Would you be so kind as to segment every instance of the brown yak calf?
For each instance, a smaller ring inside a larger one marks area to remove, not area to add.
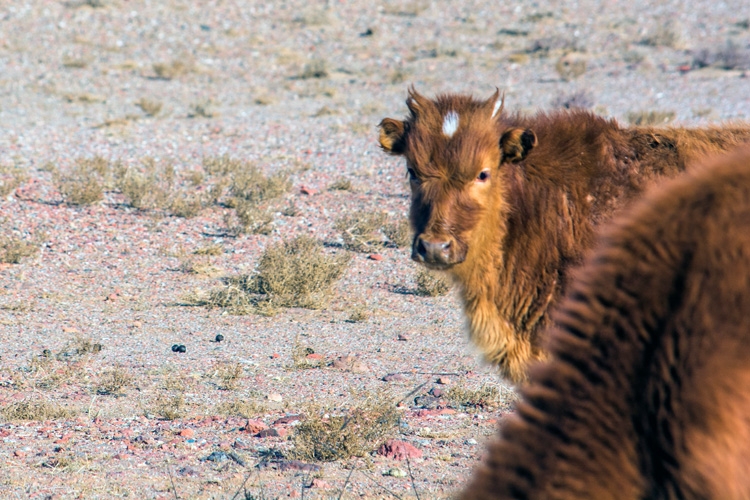
[[[461,498],[466,499],[582,500],[699,499],[731,500],[750,499],[750,147],[707,164],[655,189],[605,231],[601,242],[576,272],[565,298],[555,313],[556,326],[548,335],[550,361],[533,367],[515,414],[503,422],[500,440],[490,445],[488,456]]]
[[[430,268],[447,271],[459,285],[468,321],[470,337],[490,362],[499,366],[501,374],[517,384],[525,379],[529,362],[544,358],[539,335],[548,322],[548,309],[564,292],[568,267],[581,261],[583,252],[591,246],[596,225],[658,178],[682,172],[686,161],[711,152],[722,151],[750,138],[750,126],[695,129],[638,127],[624,129],[614,122],[583,111],[564,111],[530,117],[504,114],[498,92],[485,102],[461,95],[443,95],[432,101],[411,90],[406,102],[411,114],[403,121],[386,118],[380,124],[380,144],[386,152],[405,156],[412,194],[410,218],[414,234],[412,257]]]

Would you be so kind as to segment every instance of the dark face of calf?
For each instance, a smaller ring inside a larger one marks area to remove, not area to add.
[[[471,248],[481,244],[489,230],[496,230],[488,220],[499,215],[503,203],[500,182],[500,168],[503,161],[518,161],[533,145],[523,149],[523,140],[527,141],[534,133],[517,129],[503,131],[501,120],[502,102],[497,91],[488,101],[478,101],[468,96],[444,95],[433,101],[425,98],[411,90],[407,102],[411,115],[402,121],[386,118],[380,124],[380,145],[387,152],[405,157],[411,190],[410,220],[414,234],[412,258],[430,268],[446,270],[464,262],[469,256]]]

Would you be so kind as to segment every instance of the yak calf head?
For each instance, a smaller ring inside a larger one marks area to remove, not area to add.
[[[386,118],[381,121],[379,143],[386,152],[404,157],[411,188],[410,220],[414,234],[411,258],[433,269],[447,270],[464,262],[473,247],[480,246],[486,236],[502,230],[501,217],[505,210],[505,194],[502,171],[503,164],[521,161],[537,142],[533,131],[504,126],[502,114],[503,100],[498,91],[486,101],[476,100],[470,96],[456,95],[440,95],[434,100],[423,97],[412,88],[406,101],[410,114],[404,121]]]

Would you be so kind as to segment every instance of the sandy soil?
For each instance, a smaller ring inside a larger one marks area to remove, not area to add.
[[[378,152],[376,124],[385,116],[402,117],[408,84],[427,94],[448,91],[490,96],[496,86],[505,91],[510,110],[550,109],[571,99],[624,122],[643,111],[657,111],[683,125],[750,118],[750,35],[746,0],[711,2],[654,1],[608,2],[581,1],[520,3],[423,1],[401,2],[223,2],[91,0],[62,2],[4,2],[0,7],[0,168],[23,171],[27,179],[0,201],[2,234],[38,243],[40,252],[15,264],[0,264],[0,404],[6,417],[0,424],[0,498],[444,498],[463,485],[513,396],[481,362],[466,342],[459,303],[452,294],[431,299],[415,295],[415,268],[404,248],[382,248],[379,261],[357,252],[326,310],[288,309],[273,317],[228,314],[225,310],[182,306],[187,293],[221,286],[220,276],[251,272],[267,245],[304,233],[327,243],[327,253],[345,252],[333,223],[345,213],[383,210],[393,218],[404,217],[408,204],[402,163]],[[224,215],[232,209],[213,205],[191,218],[174,217],[162,210],[130,208],[115,189],[91,206],[64,204],[53,172],[70,172],[78,159],[99,156],[128,166],[152,157],[157,165],[173,163],[178,175],[200,170],[204,158],[223,155],[256,163],[265,173],[292,170],[292,187],[282,200],[298,209],[293,216],[275,211],[271,234],[227,234]],[[278,419],[323,408],[343,412],[374,396],[401,401],[401,422],[389,435],[418,447],[423,456],[403,462],[375,453],[329,463],[301,463],[288,460],[296,424]],[[476,408],[415,398],[452,387],[468,391],[499,390],[496,405]],[[223,254],[205,258],[217,273],[188,273],[192,252],[209,244],[221,245]],[[117,394],[101,394],[100,387],[113,370],[129,380]],[[295,356],[301,346],[322,355],[321,367],[302,367]],[[47,410],[34,421],[9,418],[20,403]],[[247,416],[277,430],[278,436],[256,437]],[[162,106],[152,117],[135,103],[144,99]],[[241,367],[231,388],[221,382],[227,369]],[[328,190],[340,178],[352,181],[351,190]],[[177,400],[183,403],[170,421],[163,412]],[[366,321],[347,321],[357,309],[370,314]],[[172,352],[173,343],[186,346],[186,353]]]

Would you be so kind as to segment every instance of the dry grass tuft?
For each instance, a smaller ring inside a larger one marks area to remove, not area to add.
[[[368,320],[371,314],[369,310],[364,306],[359,306],[354,308],[351,313],[347,321],[351,323],[355,323],[364,322]]]
[[[352,189],[352,184],[351,180],[344,178],[339,178],[331,184],[328,188],[330,190],[343,190],[347,191]]]
[[[18,264],[24,257],[31,257],[37,254],[39,250],[38,243],[27,242],[21,239],[5,235],[0,235],[0,263]]]
[[[503,390],[497,385],[486,384],[477,389],[471,389],[464,386],[465,380],[459,380],[456,384],[450,387],[446,392],[444,398],[453,406],[461,410],[472,409],[480,410],[483,409],[492,409],[508,403],[509,399],[513,399],[513,392],[507,389]]]
[[[193,251],[193,254],[197,255],[212,256],[216,256],[220,255],[224,253],[224,249],[222,245],[218,243],[212,243],[198,248]]]
[[[399,421],[400,415],[393,401],[383,396],[365,396],[358,405],[342,413],[329,408],[311,407],[302,413],[309,416],[295,427],[293,438],[294,447],[289,454],[299,460],[329,462],[363,456],[377,448],[390,434],[394,433]]]
[[[233,391],[239,388],[244,372],[242,365],[239,363],[218,363],[212,373],[212,377],[217,381],[217,385],[220,390]]]
[[[171,80],[182,76],[194,70],[193,65],[181,60],[174,60],[170,62],[165,62],[153,63],[152,68],[157,78],[165,80]]]
[[[163,106],[161,102],[155,101],[150,100],[146,98],[142,98],[134,103],[148,116],[154,117],[158,115],[162,109]]]
[[[131,385],[133,377],[120,367],[116,367],[103,373],[100,377],[95,389],[96,393],[102,395],[113,395],[117,396],[122,395],[125,388]]]
[[[91,158],[77,158],[73,168],[68,175],[63,175],[58,172],[54,172],[53,179],[65,202],[74,205],[87,205],[95,203],[103,199],[105,186],[110,174],[110,165],[107,160],[98,156]]]
[[[318,241],[306,236],[300,237],[271,246],[263,253],[254,276],[239,276],[227,279],[226,286],[208,293],[196,293],[182,298],[187,304],[223,308],[234,314],[243,314],[254,313],[273,316],[281,307],[300,307],[314,309],[325,307],[332,293],[333,283],[342,276],[350,260],[350,255],[331,255],[324,253],[322,246]]]
[[[305,64],[301,73],[298,77],[300,79],[310,79],[314,78],[319,79],[328,77],[329,75],[327,68],[327,62],[323,59],[314,59],[306,64]]]
[[[369,252],[381,247],[386,243],[383,235],[380,231],[387,220],[386,214],[382,212],[366,212],[362,211],[343,216],[335,222],[334,228],[341,233],[346,248],[353,251],[362,252]]]
[[[382,231],[391,243],[400,248],[409,246],[412,242],[412,236],[409,222],[405,217],[395,222],[391,222],[386,224],[382,227]]]
[[[58,405],[44,400],[39,400],[38,397],[32,399],[28,398],[18,402],[11,403],[0,409],[0,413],[5,420],[10,421],[39,421],[65,419],[72,418],[77,412],[69,408]]]
[[[286,172],[281,172],[267,176],[258,168],[249,162],[233,172],[233,177],[229,187],[230,195],[238,199],[244,200],[256,205],[269,200],[276,198],[289,191],[291,187],[291,182],[289,176]]]
[[[185,401],[183,394],[179,394],[175,395],[159,395],[152,403],[146,412],[147,416],[154,415],[164,420],[175,420],[181,418],[186,414]]]
[[[299,341],[299,337],[297,337],[291,353],[293,363],[292,368],[297,369],[302,369],[321,368],[326,366],[326,360],[322,358],[320,359],[311,359],[307,357],[315,352],[313,348],[302,345]]]
[[[256,402],[250,402],[243,398],[232,401],[222,403],[216,406],[215,412],[219,415],[232,416],[236,416],[244,418],[254,418],[267,412],[267,407]]]
[[[26,181],[28,177],[22,169],[17,167],[12,167],[5,165],[0,165],[0,198],[3,198],[7,196],[17,189],[22,183]]]
[[[175,174],[173,163],[158,164],[153,158],[147,157],[141,160],[140,168],[132,167],[118,169],[115,186],[124,196],[127,204],[137,209],[145,209],[166,208],[171,204],[170,196],[174,188]]]
[[[631,125],[642,125],[646,126],[651,125],[662,125],[668,123],[674,119],[677,114],[673,111],[640,111],[638,112],[629,112],[627,115],[627,119]]]
[[[416,274],[416,279],[417,287],[416,291],[417,295],[430,297],[441,296],[447,294],[451,287],[450,281],[443,275],[436,272],[421,268],[418,268]]]

